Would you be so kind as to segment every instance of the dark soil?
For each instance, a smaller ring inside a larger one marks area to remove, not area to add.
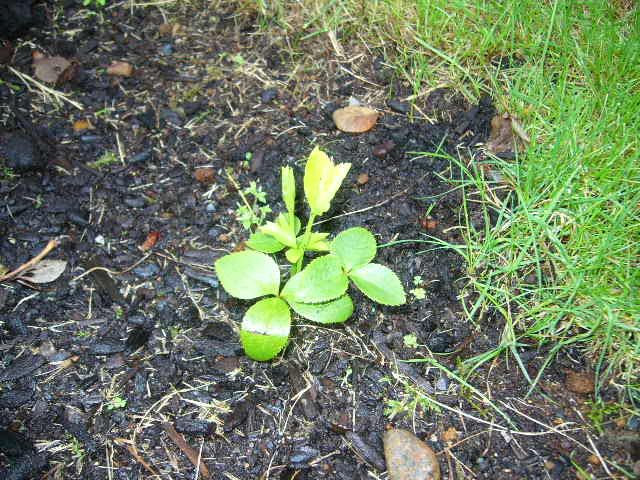
[[[356,314],[344,325],[332,329],[299,323],[281,360],[258,364],[243,356],[236,329],[248,304],[228,297],[218,285],[211,266],[216,258],[240,246],[247,235],[233,213],[240,199],[225,172],[230,171],[241,187],[256,180],[267,193],[273,210],[279,211],[280,165],[293,165],[300,176],[306,157],[316,143],[353,167],[322,229],[333,233],[358,224],[375,231],[379,244],[431,236],[461,244],[461,192],[445,180],[457,177],[457,169],[440,156],[423,156],[419,152],[472,155],[477,145],[487,138],[494,109],[489,98],[470,106],[449,90],[436,90],[409,111],[401,100],[407,88],[377,59],[359,55],[354,63],[334,58],[326,39],[307,44],[307,57],[294,56],[281,36],[260,33],[250,13],[192,2],[169,14],[170,21],[182,25],[176,36],[158,31],[165,20],[159,8],[114,7],[89,17],[77,2],[67,1],[61,11],[50,11],[48,28],[29,33],[29,42],[16,41],[10,66],[32,76],[31,47],[75,60],[80,67],[71,80],[57,87],[84,106],[83,112],[67,104],[57,105],[28,89],[9,70],[2,70],[0,151],[20,152],[19,177],[0,181],[0,262],[13,269],[38,253],[51,238],[62,237],[62,245],[49,256],[69,261],[59,281],[36,289],[11,281],[1,285],[0,462],[3,478],[195,478],[196,467],[185,451],[201,456],[200,477],[218,479],[383,479],[382,432],[390,425],[411,429],[438,451],[444,478],[576,478],[575,464],[601,477],[605,474],[583,428],[589,396],[564,389],[565,373],[588,369],[581,356],[563,356],[542,376],[541,387],[525,400],[528,384],[515,362],[500,356],[474,374],[471,382],[511,418],[512,425],[457,380],[424,363],[400,363],[404,359],[428,357],[428,348],[444,366],[454,372],[459,362],[498,345],[503,326],[497,314],[489,311],[476,327],[465,318],[459,296],[467,273],[460,255],[421,243],[402,243],[379,250],[378,261],[395,269],[409,290],[419,275],[427,295],[400,308],[379,308],[354,292]],[[331,120],[332,110],[347,103],[351,95],[385,113],[372,131],[357,136],[339,133]],[[634,451],[604,435],[594,443],[603,456],[620,464],[631,460]],[[131,78],[108,77],[103,70],[114,60],[126,60],[137,69]],[[530,375],[534,377],[546,357],[544,351],[521,350]],[[432,409],[427,401],[412,404],[418,386],[453,411]],[[198,167],[214,167],[213,183],[201,184],[193,176]],[[88,117],[96,129],[74,133],[73,121]],[[157,244],[147,252],[139,249],[151,231],[161,233]],[[114,164],[95,166],[105,152],[113,152]],[[419,348],[404,344],[404,335],[415,334]],[[485,219],[479,209],[470,213],[478,228]],[[361,173],[369,174],[366,184],[356,182]]]

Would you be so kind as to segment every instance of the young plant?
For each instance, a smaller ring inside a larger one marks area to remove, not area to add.
[[[376,254],[377,246],[374,236],[366,229],[359,227],[346,229],[329,242],[327,233],[313,231],[314,220],[329,210],[331,202],[350,168],[348,163],[335,164],[326,154],[316,147],[311,153],[306,165],[304,177],[304,190],[310,213],[305,229],[301,234],[301,221],[295,214],[296,187],[293,170],[289,167],[282,167],[282,195],[286,210],[252,234],[246,244],[251,249],[223,256],[214,264],[221,285],[231,296],[245,300],[265,297],[250,307],[245,314],[241,325],[240,338],[247,355],[256,360],[265,361],[274,358],[287,344],[291,326],[291,310],[306,319],[323,324],[343,323],[352,315],[354,308],[352,300],[347,291],[350,282],[370,299],[381,304],[394,306],[404,304],[406,300],[404,289],[399,279],[388,267],[372,262]],[[289,278],[281,289],[281,269],[270,255],[284,250],[286,259],[292,264]],[[304,263],[305,253],[310,252],[328,252],[314,259],[305,268]]]

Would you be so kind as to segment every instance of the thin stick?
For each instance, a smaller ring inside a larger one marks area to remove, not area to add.
[[[210,478],[210,474],[208,469],[204,462],[200,461],[200,456],[186,441],[183,436],[176,431],[172,424],[165,422],[163,425],[163,429],[188,458],[195,467],[198,468],[204,478]]]
[[[23,264],[14,270],[1,277],[0,278],[0,282],[10,280],[16,277],[26,270],[31,269],[45,257],[53,250],[60,245],[60,240],[56,238],[49,241],[42,251],[37,255],[27,262]]]
[[[59,101],[65,101],[80,110],[84,110],[84,107],[79,103],[67,97],[67,95],[56,90],[48,87],[26,74],[22,73],[15,69],[9,66],[9,70],[22,80],[27,86],[31,90],[29,83],[31,83],[37,87],[42,92],[44,96],[48,95],[54,98]]]

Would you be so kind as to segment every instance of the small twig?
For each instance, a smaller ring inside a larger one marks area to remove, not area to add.
[[[60,240],[56,238],[49,241],[42,251],[37,255],[27,262],[23,264],[14,270],[1,277],[0,278],[0,282],[10,280],[16,277],[26,270],[28,270],[32,268],[38,263],[60,244]]]
[[[210,478],[210,473],[206,465],[200,461],[200,454],[193,449],[186,441],[183,436],[176,431],[172,424],[165,422],[163,425],[163,429],[167,434],[187,457],[196,468],[198,468],[204,478]]]
[[[115,443],[119,445],[124,445],[134,458],[139,463],[153,476],[158,476],[158,474],[150,464],[144,460],[138,451],[135,445],[130,439],[119,438],[115,439]]]
[[[70,99],[66,95],[39,82],[30,76],[19,71],[9,66],[8,69],[25,83],[30,91],[31,89],[30,83],[40,90],[45,97],[48,95],[61,103],[64,101],[69,103],[71,105],[80,110],[84,110],[82,104]]]

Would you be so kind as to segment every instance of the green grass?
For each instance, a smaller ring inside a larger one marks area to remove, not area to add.
[[[463,173],[463,181],[457,181],[468,203],[481,201],[487,216],[490,209],[498,213],[497,226],[476,231],[462,211],[461,220],[466,244],[454,246],[468,261],[468,291],[478,294],[468,310],[469,318],[482,328],[484,311],[496,308],[506,320],[502,341],[494,350],[471,361],[475,365],[507,350],[517,355],[517,347],[525,337],[553,346],[549,361],[561,347],[576,343],[588,349],[597,368],[599,385],[610,385],[640,403],[640,166],[638,150],[638,130],[640,126],[640,13],[623,2],[560,0],[544,2],[529,0],[490,1],[472,0],[440,0],[302,1],[287,11],[280,2],[258,2],[264,17],[283,25],[297,45],[331,30],[342,44],[360,44],[375,52],[381,52],[401,77],[409,82],[418,96],[438,86],[450,86],[464,93],[473,102],[488,92],[494,97],[498,110],[518,116],[533,141],[516,162],[494,162],[511,187],[507,200],[499,200],[489,191],[496,186],[482,176],[482,170],[454,159],[452,165]]]

